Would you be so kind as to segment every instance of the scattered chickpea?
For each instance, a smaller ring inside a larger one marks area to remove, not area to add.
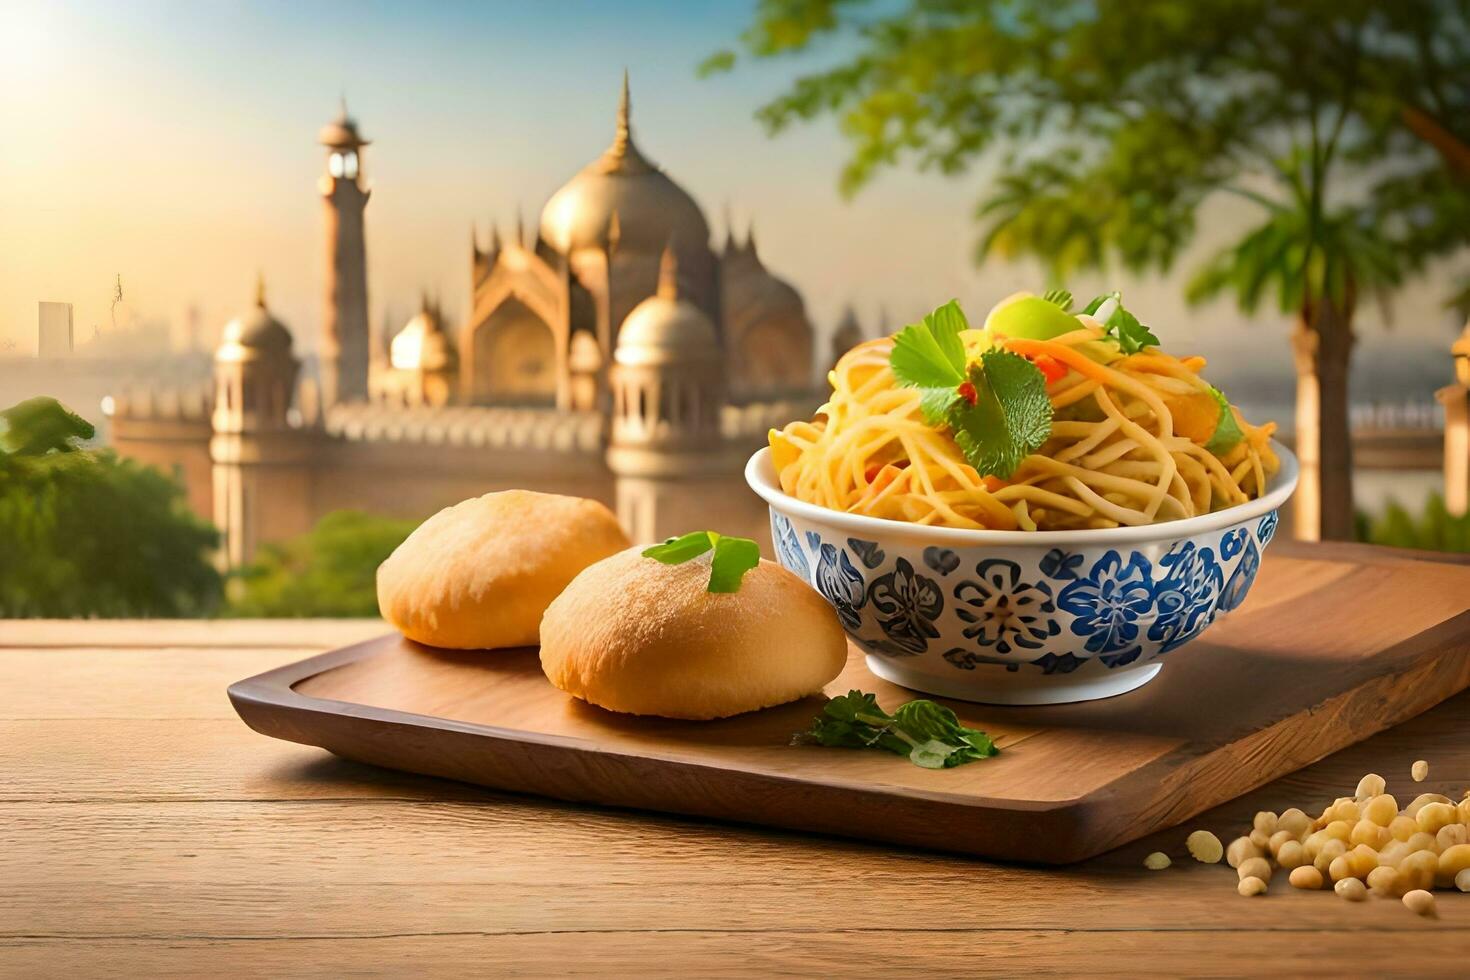
[[[1470,893],[1470,869],[1465,869],[1456,874],[1454,881],[1455,886],[1461,893]]]
[[[1446,802],[1431,802],[1421,808],[1416,816],[1416,821],[1420,830],[1430,834],[1435,834],[1442,828],[1454,822],[1457,815],[1455,807]]]
[[[1166,869],[1172,864],[1169,856],[1161,852],[1153,852],[1146,856],[1143,863],[1147,869],[1155,871]]]
[[[1277,823],[1278,831],[1290,831],[1299,840],[1306,835],[1311,828],[1311,818],[1299,808],[1289,808],[1281,813]]]
[[[1436,834],[1436,843],[1441,854],[1454,847],[1470,843],[1470,829],[1461,823],[1451,823],[1441,828]]]
[[[1219,862],[1224,853],[1224,848],[1218,837],[1208,830],[1197,830],[1188,835],[1186,842],[1187,849],[1193,858],[1201,863],[1214,864]]]
[[[1387,828],[1391,826],[1392,822],[1398,815],[1397,800],[1390,794],[1380,794],[1371,799],[1362,809],[1362,818],[1370,821],[1378,826]]]
[[[1312,866],[1300,841],[1291,840],[1283,844],[1277,856],[1278,863],[1283,869],[1290,871],[1302,865]]]
[[[1355,798],[1359,801],[1365,801],[1383,794],[1386,787],[1386,780],[1381,776],[1375,773],[1370,773],[1363,776],[1356,787]]]
[[[1326,873],[1332,862],[1339,857],[1345,854],[1347,849],[1346,845],[1343,841],[1335,839],[1329,839],[1321,848],[1313,862],[1314,866],[1320,871]]]
[[[1388,841],[1390,837],[1386,828],[1368,819],[1361,819],[1354,826],[1348,842],[1357,846],[1367,845],[1377,849]]]
[[[1258,811],[1253,820],[1253,830],[1263,832],[1269,838],[1278,828],[1279,815],[1270,811]]]
[[[1401,860],[1397,869],[1400,884],[1407,890],[1432,888],[1438,870],[1438,855],[1431,851],[1418,851]]]
[[[1241,880],[1252,877],[1259,878],[1265,881],[1269,881],[1272,871],[1270,864],[1264,857],[1252,857],[1241,863],[1237,868],[1238,876]]]
[[[1418,831],[1409,838],[1405,843],[1411,853],[1421,851],[1432,851],[1438,854],[1437,840],[1434,835],[1424,831]]]
[[[1334,859],[1330,864],[1328,873],[1332,881],[1339,882],[1352,877],[1351,867],[1347,855],[1343,855]]]
[[[1415,782],[1421,782],[1426,779],[1429,771],[1429,766],[1426,760],[1418,760],[1413,763],[1411,769],[1411,776]]]
[[[1403,815],[1410,817],[1417,817],[1418,812],[1425,806],[1431,803],[1437,802],[1450,803],[1449,797],[1436,793],[1424,793],[1416,797],[1403,811]]]
[[[1350,826],[1358,821],[1361,816],[1360,807],[1356,801],[1345,798],[1336,802],[1330,812],[1333,821],[1344,822]]]
[[[1320,871],[1311,865],[1303,865],[1291,870],[1288,880],[1292,887],[1299,889],[1308,890],[1320,889],[1323,884],[1323,877]]]
[[[1268,849],[1273,857],[1279,857],[1279,853],[1283,845],[1288,842],[1298,840],[1289,830],[1279,830],[1272,835],[1268,843]]]
[[[1406,841],[1417,831],[1418,826],[1413,817],[1402,815],[1397,815],[1391,821],[1388,826],[1391,835],[1395,840]]]
[[[1270,835],[1261,830],[1252,830],[1248,837],[1249,841],[1259,850],[1263,852],[1268,848],[1269,844]]]
[[[1394,868],[1380,865],[1368,874],[1366,881],[1370,890],[1381,896],[1395,895],[1397,882],[1397,872]]]
[[[1362,881],[1356,878],[1348,877],[1337,881],[1334,886],[1334,891],[1341,897],[1349,901],[1363,901],[1367,896],[1367,891]]]
[[[1397,867],[1400,862],[1412,852],[1407,842],[1395,840],[1385,845],[1378,853],[1378,857],[1380,866]]]
[[[1334,820],[1325,827],[1324,831],[1329,838],[1340,840],[1344,842],[1350,841],[1353,824],[1345,820]]]
[[[1436,875],[1438,884],[1447,886],[1452,883],[1457,883],[1460,875],[1470,869],[1470,844],[1459,844],[1446,849],[1439,855]]]
[[[1269,888],[1266,881],[1257,877],[1243,878],[1238,884],[1236,892],[1243,897],[1251,897],[1265,894]]]
[[[1435,916],[1435,898],[1431,892],[1420,889],[1408,891],[1403,897],[1403,903],[1412,911],[1421,916]]]
[[[1233,868],[1238,868],[1241,863],[1249,858],[1262,856],[1262,850],[1255,845],[1248,837],[1240,837],[1231,842],[1226,851],[1226,861]]]

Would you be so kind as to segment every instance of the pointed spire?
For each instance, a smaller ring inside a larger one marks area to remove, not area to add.
[[[737,247],[734,230],[734,222],[732,210],[728,201],[724,203],[723,214],[724,222],[726,229],[726,236],[724,248],[724,253],[729,254],[735,251]]]
[[[758,258],[753,216],[748,224],[746,240],[744,247],[744,251],[754,258]]]
[[[498,222],[492,222],[491,227],[491,232],[490,251],[492,254],[497,253],[501,250],[502,246],[501,238],[498,226]]]
[[[478,232],[476,224],[472,220],[471,225],[471,234],[472,256],[477,261],[481,257],[481,253],[478,242]]]
[[[657,292],[657,296],[664,299],[675,300],[680,299],[680,291],[678,277],[678,262],[672,238],[662,252]]]
[[[630,119],[631,109],[631,102],[628,69],[624,68],[620,98],[617,114],[614,149],[619,152],[625,152],[631,139]]]
[[[342,121],[348,121],[350,118],[348,107],[345,95],[345,90],[339,91],[339,101],[340,111],[339,116]]]
[[[616,251],[621,239],[621,222],[619,212],[615,208],[609,218],[606,236],[609,255]]]
[[[266,289],[263,271],[258,271],[257,276],[255,301],[257,308],[266,309]]]
[[[525,247],[525,231],[524,218],[522,209],[519,204],[517,207],[516,232],[516,244],[522,247]]]

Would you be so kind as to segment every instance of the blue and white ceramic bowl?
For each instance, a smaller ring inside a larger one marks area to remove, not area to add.
[[[951,698],[998,704],[1052,704],[1090,700],[1125,693],[1153,679],[1165,660],[1245,599],[1278,524],[1278,510],[1295,488],[1298,472],[1296,457],[1279,444],[1272,444],[1282,463],[1263,498],[1207,515],[1141,527],[1077,531],[1011,532],[929,527],[838,512],[803,502],[782,493],[766,448],[754,455],[745,469],[748,484],[769,504],[774,545],[781,564],[806,580],[831,603],[875,675],[909,688]]]

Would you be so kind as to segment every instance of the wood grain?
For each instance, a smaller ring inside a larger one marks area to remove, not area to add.
[[[819,698],[710,724],[617,716],[568,698],[545,682],[534,650],[453,652],[426,648],[394,635],[236,685],[230,693],[247,724],[267,734],[327,748],[348,758],[516,791],[945,849],[996,858],[1062,863],[1081,860],[1177,822],[1426,709],[1470,684],[1470,568],[1359,551],[1357,562],[1331,555],[1272,557],[1247,603],[1188,648],[1171,656],[1157,681],[1107,702],[1007,709],[946,701],[966,724],[991,732],[1004,751],[997,759],[936,774],[885,754],[792,747],[789,740],[820,708]],[[913,694],[873,677],[855,649],[845,672],[826,689],[832,695],[861,687],[891,707]]]
[[[305,649],[351,644],[373,625],[282,622],[266,637],[256,625],[208,624],[217,647],[202,639],[152,652],[136,645],[152,624],[77,622],[47,647],[22,648],[12,622],[0,622],[0,636],[14,651],[0,709],[0,977],[103,976],[649,976],[1017,976],[1458,976],[1470,954],[1470,895],[1439,893],[1440,919],[1418,919],[1396,902],[1345,903],[1329,893],[1295,893],[1279,877],[1263,899],[1239,899],[1232,870],[1189,861],[1182,837],[1197,826],[1231,837],[1245,829],[1255,810],[1324,804],[1376,770],[1402,798],[1422,790],[1458,794],[1470,785],[1470,693],[1190,820],[1079,865],[1058,869],[994,863],[924,851],[517,796],[349,762],[312,747],[262,738],[233,719],[222,690],[232,679],[278,667]],[[1155,874],[1139,867],[1152,849],[1170,852],[1175,866]],[[1427,782],[1409,782],[1408,766],[1420,757],[1432,762]]]

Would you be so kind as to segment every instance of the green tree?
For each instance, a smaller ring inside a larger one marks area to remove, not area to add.
[[[854,148],[840,185],[853,193],[883,168],[907,163],[953,175],[985,159],[996,168],[991,188],[976,207],[982,228],[976,258],[1038,256],[1058,280],[1077,270],[1120,266],[1136,273],[1168,270],[1196,234],[1205,202],[1226,195],[1261,213],[1258,225],[1203,266],[1188,287],[1194,301],[1228,293],[1248,313],[1269,301],[1296,320],[1294,346],[1299,383],[1298,443],[1321,485],[1301,492],[1298,531],[1341,539],[1353,535],[1347,381],[1355,314],[1362,299],[1386,296],[1431,257],[1453,253],[1470,241],[1470,0],[1191,0],[913,0],[898,6],[851,0],[762,0],[740,46],[757,60],[822,48],[833,59],[758,111],[772,134],[799,122],[835,114]],[[705,70],[727,70],[739,61],[734,51],[721,51],[706,61]]]
[[[206,615],[215,609],[221,596],[221,578],[208,559],[217,542],[216,532],[187,509],[181,487],[158,471],[119,459],[110,451],[84,449],[79,443],[94,436],[94,427],[50,398],[33,398],[0,413],[0,617],[137,617]]]
[[[349,510],[331,512],[320,519],[311,531],[288,540],[263,545],[256,560],[238,572],[230,587],[230,615],[250,617],[377,617],[376,569],[407,536],[419,522],[389,519]]]

